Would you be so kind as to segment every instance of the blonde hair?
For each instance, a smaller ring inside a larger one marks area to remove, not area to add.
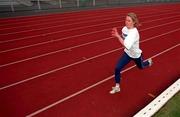
[[[130,13],[128,13],[127,16],[131,17],[132,21],[133,19],[134,25],[135,27],[139,27],[140,25],[139,21],[136,14],[132,12]]]

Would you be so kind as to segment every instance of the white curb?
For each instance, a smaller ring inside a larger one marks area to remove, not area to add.
[[[178,80],[169,87],[162,93],[150,103],[145,107],[141,110],[135,115],[132,117],[150,117],[156,113],[165,103],[179,91],[180,91],[180,77]]]

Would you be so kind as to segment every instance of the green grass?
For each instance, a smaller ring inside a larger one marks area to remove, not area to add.
[[[153,117],[180,117],[180,92],[179,92],[174,96],[160,109]]]

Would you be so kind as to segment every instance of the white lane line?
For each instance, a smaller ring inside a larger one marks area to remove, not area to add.
[[[70,47],[55,51],[47,53],[32,57],[20,60],[13,62],[12,62],[5,64],[0,65],[0,68],[8,66],[19,63],[35,59],[42,57],[43,57],[54,54],[64,51],[80,47],[95,43],[107,40],[112,39],[112,37],[108,37],[110,38],[107,38],[100,40],[95,41],[82,44],[76,46]],[[180,28],[178,28],[178,29],[170,31],[166,33],[164,33],[160,35],[154,36],[157,37],[169,34],[180,30]],[[153,27],[151,27],[141,30],[142,31],[143,31],[157,27],[162,26],[167,24],[162,24],[164,25],[157,25]],[[147,38],[150,39],[152,38]]]
[[[68,65],[58,68],[52,70],[44,73],[42,74],[37,75],[26,79],[24,80],[18,81],[20,82],[12,83],[12,84],[1,87],[0,86],[0,91],[14,86],[30,81],[46,75],[53,73],[66,68],[71,67],[75,65],[77,65],[91,60],[95,59],[99,57],[102,57],[103,56],[117,51],[123,49],[123,47],[122,47],[120,48],[119,48],[103,53],[89,58],[85,59],[82,60]],[[163,36],[171,33],[169,32],[165,34],[163,34],[149,38],[140,42],[141,43],[145,43],[143,42],[149,41],[158,37]],[[176,28],[176,31],[177,31],[180,30],[180,28],[177,30]],[[173,31],[174,33],[175,31],[175,30]]]
[[[63,102],[68,100],[89,90],[90,89],[91,89],[111,79],[115,76],[113,75],[111,76],[110,76],[94,84],[79,91],[64,98],[59,100],[60,101],[56,101],[56,102],[49,105],[30,114],[25,117],[31,117],[36,115],[53,107]],[[153,56],[149,58],[154,58],[159,56],[179,46],[180,46],[180,44],[178,44],[176,45],[171,47],[159,53],[154,55],[155,56]],[[123,73],[130,70],[136,66],[137,65],[134,65],[122,71],[121,73]]]

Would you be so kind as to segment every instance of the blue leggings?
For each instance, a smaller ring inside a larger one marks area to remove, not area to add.
[[[115,83],[120,83],[121,77],[121,73],[120,73],[123,67],[126,65],[132,60],[134,61],[139,69],[142,69],[149,66],[149,62],[147,61],[143,62],[142,54],[139,58],[132,58],[130,57],[124,52],[122,56],[119,60],[116,66],[115,71]]]

